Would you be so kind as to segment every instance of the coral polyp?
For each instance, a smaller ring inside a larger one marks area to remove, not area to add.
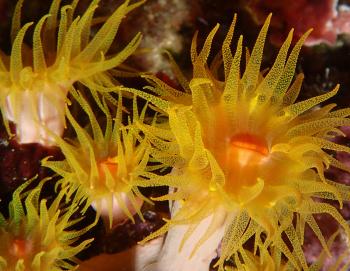
[[[218,29],[218,24],[209,34],[202,49],[197,53],[196,34],[192,43],[191,56],[193,67],[193,78],[188,80],[178,72],[179,80],[185,91],[179,91],[151,76],[146,76],[152,83],[151,89],[161,97],[148,95],[135,91],[168,114],[170,131],[161,127],[140,125],[153,144],[152,156],[173,168],[173,173],[165,176],[149,173],[143,174],[145,180],[138,185],[167,185],[173,188],[173,192],[157,200],[178,201],[178,209],[172,212],[172,217],[163,228],[148,237],[145,241],[187,224],[188,229],[185,233],[179,249],[189,244],[189,240],[199,224],[206,219],[209,223],[189,256],[193,255],[224,224],[225,228],[222,240],[220,257],[216,264],[222,271],[226,260],[233,259],[240,271],[250,261],[242,246],[250,239],[254,240],[254,253],[266,261],[270,258],[269,251],[275,251],[274,261],[280,261],[285,257],[291,267],[297,270],[309,270],[302,248],[305,226],[310,227],[326,251],[328,251],[327,243],[314,217],[315,214],[324,213],[334,218],[343,229],[346,235],[350,236],[349,226],[335,207],[322,199],[337,201],[342,209],[343,202],[350,200],[350,187],[336,183],[326,178],[323,172],[331,166],[350,172],[348,168],[332,156],[328,151],[339,151],[350,152],[350,148],[335,143],[331,140],[337,135],[343,135],[338,126],[350,126],[350,108],[334,110],[335,104],[323,106],[318,105],[334,96],[338,90],[338,86],[327,93],[296,103],[304,76],[300,73],[293,81],[297,60],[301,47],[309,32],[303,35],[293,48],[289,50],[293,34],[292,30],[281,48],[271,69],[267,72],[260,72],[264,45],[270,20],[269,16],[259,34],[251,54],[247,54],[247,60],[243,74],[241,74],[241,62],[243,47],[243,36],[239,37],[234,55],[231,50],[235,18],[222,45],[222,51],[208,63],[213,38]],[[220,76],[220,67],[224,72]]]
[[[41,188],[45,180],[42,183],[32,190],[26,193],[22,191],[27,188],[31,181],[23,184],[14,192],[12,201],[9,206],[9,219],[0,214],[0,271],[21,271],[25,270],[32,271],[51,270],[55,271],[64,270],[76,270],[76,266],[77,262],[76,255],[87,247],[92,241],[92,239],[82,241],[78,245],[76,242],[80,236],[90,230],[93,224],[78,230],[69,229],[82,219],[74,219],[73,215],[78,209],[78,205],[68,205],[65,203],[63,190],[49,205],[46,199],[39,200],[40,196]],[[22,203],[24,196],[27,196]]]
[[[91,205],[96,209],[97,215],[106,218],[107,223],[110,227],[128,218],[133,220],[133,215],[137,212],[142,219],[140,207],[146,198],[142,195],[135,184],[140,174],[147,170],[147,164],[149,157],[149,144],[147,140],[143,139],[136,128],[127,128],[122,123],[122,106],[121,97],[119,98],[117,111],[113,122],[111,114],[105,101],[101,101],[100,105],[106,117],[105,131],[103,132],[89,104],[77,91],[74,95],[89,117],[92,134],[80,126],[67,109],[67,117],[74,128],[77,135],[77,141],[66,141],[59,137],[54,137],[57,143],[65,157],[65,161],[53,161],[46,159],[42,160],[42,165],[50,168],[62,177],[61,183],[63,187],[67,187],[67,195],[69,196],[76,192],[76,198],[85,204],[86,208]],[[134,111],[133,116],[135,121],[143,122],[146,106],[139,115],[135,98],[133,107]]]
[[[122,63],[127,57],[133,53],[140,41],[142,35],[138,34],[119,53],[109,56],[107,54],[115,37],[123,17],[142,3],[140,2],[129,5],[129,1],[123,2],[102,25],[92,39],[94,19],[94,13],[98,6],[99,0],[92,1],[82,16],[74,16],[75,10],[79,1],[75,1],[71,4],[60,7],[60,0],[52,1],[49,13],[41,18],[35,25],[33,36],[32,49],[24,44],[24,36],[33,23],[27,23],[21,28],[21,9],[24,0],[19,0],[13,16],[12,29],[12,48],[10,57],[0,54],[0,102],[4,119],[15,123],[17,139],[21,143],[30,143],[35,142],[47,145],[53,144],[52,139],[42,126],[45,126],[58,135],[62,135],[65,124],[64,106],[66,102],[67,93],[71,90],[73,83],[79,81],[88,87],[100,91],[105,88],[114,87],[116,83],[108,71]]]

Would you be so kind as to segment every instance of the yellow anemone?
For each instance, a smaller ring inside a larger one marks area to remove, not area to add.
[[[93,37],[91,31],[94,13],[98,6],[99,0],[92,1],[85,12],[80,16],[73,16],[79,0],[75,0],[72,4],[60,7],[60,0],[53,0],[48,14],[42,17],[34,27],[32,48],[25,45],[23,39],[28,29],[33,23],[27,23],[21,28],[21,8],[24,0],[19,0],[14,11],[12,26],[12,48],[10,58],[0,52],[0,106],[8,129],[8,120],[16,123],[16,132],[18,140],[22,143],[38,142],[44,144],[52,145],[52,139],[41,125],[45,126],[58,135],[62,135],[65,123],[64,106],[67,94],[71,89],[73,83],[79,81],[88,87],[94,89],[93,93],[96,97],[96,92],[102,92],[106,88],[114,87],[116,83],[107,71],[116,67],[135,51],[141,39],[141,35],[137,34],[125,48],[115,55],[106,55],[112,44],[121,22],[125,15],[143,3],[142,1],[131,5],[126,1],[116,9],[102,25]],[[107,92],[102,95],[110,96]]]
[[[66,141],[59,137],[54,137],[57,143],[65,157],[65,161],[51,161],[47,159],[42,160],[42,165],[50,168],[62,177],[61,183],[63,187],[68,187],[67,193],[69,197],[76,192],[76,198],[85,204],[86,208],[92,204],[96,210],[98,216],[102,215],[107,218],[110,227],[126,218],[132,219],[135,212],[143,219],[140,209],[142,202],[147,199],[142,195],[134,183],[140,174],[147,170],[147,165],[149,158],[149,143],[139,135],[138,129],[132,127],[128,128],[122,125],[122,106],[121,97],[119,97],[117,110],[114,122],[104,99],[99,104],[106,117],[105,131],[103,132],[90,106],[84,98],[77,92],[72,92],[75,98],[80,104],[89,117],[92,135],[85,129],[80,126],[67,109],[67,117],[74,128],[77,135],[77,141]],[[146,111],[146,105],[140,113],[138,113],[136,97],[133,102],[133,120],[142,122]]]
[[[309,32],[304,35],[288,54],[293,32],[291,31],[281,48],[272,67],[267,73],[260,72],[264,44],[270,20],[270,15],[261,30],[250,57],[248,53],[245,70],[241,76],[242,35],[238,41],[234,55],[230,49],[236,18],[233,22],[223,43],[222,50],[209,65],[208,60],[214,35],[218,29],[218,24],[209,34],[201,51],[197,52],[196,35],[193,40],[191,52],[193,67],[193,78],[189,81],[177,70],[178,77],[184,91],[174,89],[152,76],[146,76],[152,83],[151,89],[161,96],[157,97],[134,90],[139,95],[147,99],[168,114],[170,130],[153,126],[140,125],[153,144],[152,155],[161,162],[173,167],[173,174],[163,176],[147,173],[143,175],[146,179],[138,185],[167,185],[176,189],[158,200],[178,200],[182,205],[165,226],[145,239],[149,240],[178,225],[188,225],[189,229],[183,238],[183,245],[200,222],[210,216],[211,222],[193,252],[211,236],[222,223],[227,223],[222,243],[220,260],[215,264],[223,271],[224,261],[231,258],[246,261],[239,253],[248,239],[254,238],[255,246],[254,254],[267,258],[258,248],[272,248],[285,256],[291,266],[298,270],[309,270],[302,249],[305,225],[310,226],[326,251],[328,250],[326,241],[313,215],[320,213],[329,214],[344,228],[346,235],[350,236],[349,226],[334,206],[321,200],[329,199],[338,201],[341,209],[344,200],[350,200],[350,187],[327,180],[323,171],[332,166],[350,172],[348,168],[333,157],[327,150],[350,152],[350,148],[331,142],[332,137],[343,133],[336,127],[350,125],[350,108],[333,110],[336,105],[332,104],[322,107],[317,105],[337,94],[338,88],[319,96],[295,103],[301,87],[303,75],[297,75],[292,84],[298,55],[303,43]],[[223,76],[220,78],[220,69],[223,62]]]
[[[41,188],[45,180],[43,180],[36,188],[27,193],[23,192],[31,181],[29,181],[19,187],[13,194],[13,198],[9,206],[9,219],[0,214],[0,271],[44,271],[76,270],[76,266],[77,260],[75,256],[89,245],[93,239],[86,240],[76,244],[79,237],[91,229],[94,224],[79,230],[73,230],[70,228],[82,219],[72,219],[73,214],[78,211],[78,205],[74,204],[69,206],[63,201],[64,193],[62,190],[48,207],[46,199],[39,200]],[[22,198],[26,193],[26,199],[22,203]]]

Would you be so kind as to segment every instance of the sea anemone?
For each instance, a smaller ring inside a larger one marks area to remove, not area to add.
[[[111,46],[123,17],[142,3],[142,1],[129,5],[129,1],[126,1],[109,16],[91,39],[92,27],[96,23],[93,18],[99,0],[92,1],[82,16],[73,16],[79,0],[75,0],[72,4],[63,6],[60,10],[60,0],[53,0],[48,14],[41,18],[34,28],[32,49],[24,45],[24,37],[28,29],[33,23],[27,23],[21,28],[21,9],[24,0],[18,0],[13,17],[11,34],[12,48],[10,58],[0,52],[0,104],[7,128],[9,132],[8,121],[13,121],[16,125],[17,140],[21,143],[40,143],[46,145],[54,144],[52,138],[43,125],[61,137],[65,126],[65,116],[64,111],[67,93],[72,89],[73,83],[78,81],[90,88],[95,89],[95,96],[106,88],[114,87],[116,83],[107,71],[116,67],[135,51],[141,39],[141,35],[137,34],[124,49],[115,55],[105,56]],[[60,19],[58,20],[59,9],[60,11]],[[103,92],[105,96],[110,94]]]
[[[172,192],[157,199],[175,201],[177,206],[172,211],[172,217],[163,228],[147,237],[144,242],[167,232],[178,231],[177,240],[182,239],[180,247],[167,246],[157,270],[164,270],[164,265],[181,266],[176,270],[201,270],[209,265],[210,259],[190,263],[190,258],[215,235],[221,234],[214,243],[209,242],[214,253],[221,241],[220,259],[215,264],[223,271],[225,262],[231,258],[239,270],[248,270],[242,267],[249,262],[243,246],[251,238],[254,244],[253,255],[259,255],[264,262],[271,250],[277,252],[274,261],[280,261],[284,256],[296,270],[309,270],[302,249],[305,227],[309,225],[325,250],[329,252],[327,243],[313,215],[321,213],[331,215],[343,228],[346,235],[350,236],[349,226],[336,208],[322,199],[338,201],[341,209],[344,201],[350,200],[350,187],[332,181],[326,178],[324,171],[331,166],[350,172],[348,168],[331,155],[327,150],[350,152],[350,148],[331,142],[334,136],[343,134],[337,127],[350,125],[350,108],[333,110],[336,105],[330,104],[322,107],[318,105],[336,94],[339,86],[324,94],[296,103],[304,76],[300,73],[293,81],[298,54],[309,32],[303,35],[288,54],[293,34],[292,29],[281,48],[271,69],[267,72],[260,72],[264,45],[270,20],[270,14],[261,30],[251,54],[247,53],[246,68],[241,76],[241,61],[243,37],[239,37],[235,53],[231,53],[231,44],[236,20],[236,16],[222,45],[222,51],[208,64],[212,41],[219,25],[210,32],[201,51],[197,52],[196,34],[192,42],[191,55],[193,66],[193,78],[189,81],[174,67],[184,91],[179,91],[151,76],[146,76],[152,83],[151,89],[161,97],[133,90],[139,95],[145,98],[169,115],[169,128],[146,125],[138,125],[153,143],[152,156],[173,169],[172,174],[158,175],[148,172],[143,174],[144,180],[138,183],[140,186],[165,185],[172,187]],[[187,262],[182,258],[177,263],[176,259],[184,248],[187,252]],[[197,232],[204,220],[207,225]],[[174,252],[179,247],[180,252]]]
[[[67,194],[69,198],[74,192],[80,202],[84,202],[86,208],[91,205],[96,209],[97,215],[107,219],[110,228],[126,218],[133,220],[133,216],[136,212],[143,219],[140,208],[145,198],[134,184],[140,174],[147,170],[147,164],[149,160],[149,142],[140,136],[138,129],[131,127],[127,129],[122,123],[122,99],[120,95],[113,125],[112,117],[104,98],[98,103],[106,116],[105,131],[103,132],[90,106],[80,93],[71,91],[74,96],[89,117],[92,135],[75,120],[67,108],[66,114],[77,135],[77,141],[65,140],[56,136],[55,139],[65,157],[65,161],[52,161],[47,158],[42,161],[42,165],[51,169],[62,177],[60,184],[64,187],[68,187]],[[136,96],[133,101],[133,120],[143,122],[147,106],[145,106],[139,115]]]
[[[77,262],[76,255],[87,247],[91,243],[93,239],[85,240],[79,243],[77,241],[81,235],[89,231],[94,224],[92,224],[79,230],[73,230],[72,226],[77,224],[81,219],[73,219],[72,216],[78,209],[77,205],[66,204],[63,191],[56,197],[48,208],[46,199],[39,200],[42,186],[46,181],[44,179],[37,187],[30,191],[25,193],[23,192],[32,181],[29,181],[21,185],[13,194],[13,198],[9,205],[9,217],[7,218],[0,213],[0,271],[21,271],[25,270],[32,271],[50,270],[54,271],[65,270],[75,270]],[[23,203],[23,196],[27,196],[26,197]]]

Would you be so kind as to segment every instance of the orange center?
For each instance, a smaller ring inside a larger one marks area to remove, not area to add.
[[[30,251],[30,246],[28,246],[28,244],[26,240],[20,239],[16,239],[13,241],[12,248],[10,251],[10,253],[18,258],[24,258],[25,256],[28,252],[29,249]]]
[[[118,169],[118,165],[114,158],[108,158],[108,159],[104,161],[99,164],[99,173],[102,180],[103,178],[103,181],[106,177],[106,171],[107,169],[112,176],[116,176]]]
[[[226,182],[226,189],[236,195],[244,187],[249,187],[255,185],[261,173],[261,167],[267,160],[269,151],[263,138],[249,134],[239,134],[233,136],[230,141],[228,147],[225,151],[226,155],[224,164],[225,172],[228,182]]]
[[[258,137],[250,134],[238,134],[240,135],[236,135],[231,138],[231,146],[237,148],[255,152],[265,156],[268,154],[268,149],[266,145],[265,141]]]
[[[229,152],[228,152],[230,164],[234,163],[238,166],[240,171],[246,168],[246,170],[253,170],[252,167],[257,166],[261,163],[268,154],[268,150],[264,140],[254,135],[248,134],[239,134],[231,137]]]

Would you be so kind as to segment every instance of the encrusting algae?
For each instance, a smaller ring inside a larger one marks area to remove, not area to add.
[[[71,227],[77,224],[82,218],[73,219],[72,216],[78,209],[78,205],[74,204],[66,204],[64,197],[64,191],[61,191],[49,206],[46,199],[39,200],[42,186],[47,181],[43,179],[38,186],[28,192],[23,192],[32,181],[29,181],[20,186],[13,194],[13,198],[9,206],[9,219],[0,214],[0,271],[45,271],[76,270],[77,259],[75,257],[78,253],[85,249],[92,241],[92,239],[82,241],[77,244],[78,238],[91,229],[94,223],[79,230],[77,229],[72,230]]]
[[[169,130],[155,126],[138,125],[153,143],[152,154],[154,158],[173,168],[173,174],[162,176],[151,173],[143,173],[144,181],[139,182],[139,186],[166,185],[176,190],[157,200],[178,201],[180,206],[163,228],[147,237],[142,243],[186,224],[189,228],[184,235],[179,250],[184,247],[202,220],[210,218],[207,228],[188,257],[192,257],[204,242],[224,223],[226,227],[222,239],[220,257],[216,264],[223,271],[225,261],[231,259],[241,271],[255,264],[242,247],[252,237],[254,241],[254,254],[264,258],[273,257],[274,262],[281,262],[285,257],[295,270],[309,270],[302,248],[305,227],[309,226],[329,254],[327,243],[313,215],[321,213],[328,214],[340,224],[346,235],[350,236],[349,226],[336,208],[321,199],[337,201],[342,209],[343,202],[350,200],[350,187],[331,181],[325,177],[324,171],[331,166],[350,172],[350,169],[330,155],[326,150],[350,152],[350,148],[332,142],[333,137],[344,134],[337,127],[350,125],[350,108],[334,110],[336,104],[330,104],[322,107],[318,105],[336,94],[339,86],[322,95],[296,103],[303,79],[303,74],[298,74],[293,82],[297,58],[302,45],[309,32],[304,34],[289,53],[293,30],[289,34],[281,48],[271,69],[265,73],[260,71],[264,45],[271,14],[261,30],[251,54],[247,56],[246,66],[241,76],[241,64],[243,39],[240,35],[234,55],[230,50],[236,18],[235,18],[223,43],[221,52],[208,64],[212,41],[218,29],[218,24],[209,34],[201,51],[197,53],[196,34],[193,40],[191,51],[193,67],[193,78],[189,81],[175,68],[184,91],[179,91],[151,76],[145,76],[153,83],[149,88],[159,95],[158,97],[134,90],[138,94],[157,106],[169,116]],[[224,81],[220,80],[220,68],[223,62]],[[263,253],[268,247],[274,251],[274,255]]]
[[[99,29],[92,39],[91,37],[92,27],[94,23],[94,13],[98,6],[99,0],[92,1],[85,12],[80,16],[73,15],[80,0],[74,0],[71,5],[66,5],[60,8],[60,0],[53,0],[48,14],[42,17],[35,25],[33,36],[32,48],[25,45],[23,41],[26,32],[34,23],[27,23],[21,28],[21,9],[24,0],[19,0],[13,16],[11,36],[12,44],[11,56],[0,53],[0,104],[5,122],[8,128],[8,120],[16,123],[16,138],[21,143],[40,143],[44,145],[53,145],[52,137],[48,135],[43,125],[61,137],[65,126],[64,106],[67,101],[66,95],[72,88],[73,83],[78,81],[91,89],[95,89],[94,96],[101,92],[105,96],[110,96],[106,90],[116,85],[115,81],[108,71],[120,64],[135,51],[141,39],[141,33],[137,34],[120,52],[114,55],[107,54],[117,33],[120,24],[124,16],[143,3],[142,1],[129,5],[129,1],[126,1],[115,10]]]

